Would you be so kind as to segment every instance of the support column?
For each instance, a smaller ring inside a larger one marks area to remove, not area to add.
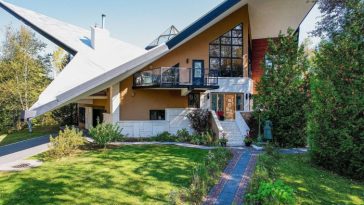
[[[110,110],[112,117],[112,123],[118,123],[120,120],[120,106],[121,102],[120,93],[120,83],[116,83],[118,84],[114,84],[111,88],[110,86]]]

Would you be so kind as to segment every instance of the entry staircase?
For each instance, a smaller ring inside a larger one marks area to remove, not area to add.
[[[232,147],[239,146],[243,146],[244,144],[244,140],[246,136],[250,129],[247,124],[243,117],[241,112],[236,112],[236,116],[235,120],[231,120],[219,121],[215,112],[212,112],[214,123],[219,131],[219,137],[221,138],[223,137],[221,133],[225,133],[225,137],[228,141],[226,145]]]
[[[227,121],[220,121],[220,123],[226,135],[227,141],[228,139],[227,146],[243,146],[244,142],[243,144],[244,137],[237,125],[235,120],[231,120]]]

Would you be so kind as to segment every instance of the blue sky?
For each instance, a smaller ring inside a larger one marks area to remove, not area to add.
[[[144,47],[171,25],[175,25],[180,31],[201,16],[223,1],[224,0],[60,0],[5,0],[8,2],[46,15],[84,28],[88,28],[96,23],[101,24],[101,13],[107,14],[106,26],[110,31],[112,36],[124,41],[134,44],[141,47]],[[315,28],[315,24],[320,14],[317,8],[314,8],[303,23],[301,27],[301,39],[309,37],[308,33]],[[16,27],[22,23],[1,9],[0,12],[0,41],[4,39],[5,26],[10,24]],[[47,50],[53,50],[54,46],[50,45]],[[312,39],[313,43],[317,43],[318,39]]]

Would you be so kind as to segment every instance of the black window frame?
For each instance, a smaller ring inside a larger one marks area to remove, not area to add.
[[[167,118],[164,117],[166,117],[166,113],[165,110],[150,110],[150,120],[153,121],[163,121]],[[156,116],[157,116],[155,120],[154,117],[153,113],[157,113]],[[158,116],[161,116],[161,119],[158,119]]]
[[[189,93],[188,96],[188,107],[191,108],[200,108],[200,93]],[[197,102],[193,102],[192,103],[191,98],[192,94],[194,97],[193,96],[192,100],[197,100]]]
[[[239,24],[233,27],[233,28],[216,39],[209,44],[209,66],[210,70],[217,70],[215,69],[211,69],[211,64],[212,60],[218,60],[219,62],[219,66],[217,69],[219,78],[220,77],[244,77],[244,61],[243,57],[244,53],[244,32],[243,23],[239,23]],[[222,57],[222,48],[224,47],[230,47],[230,56],[228,57]],[[223,60],[228,61],[230,60],[229,65],[230,63],[230,69],[222,69],[222,62]],[[211,55],[211,47],[219,47],[219,49],[218,56]],[[235,47],[240,47],[241,49],[241,56],[234,57],[234,51],[233,53]],[[237,68],[233,68],[234,62],[233,64],[234,60],[238,60],[241,61],[241,67]],[[233,31],[237,31],[241,32],[241,36],[239,37],[233,37]],[[242,40],[240,41],[241,45],[233,43],[233,39],[238,39]],[[229,39],[230,43],[222,43],[222,39]],[[237,29],[238,26],[242,27],[240,28],[242,29]]]

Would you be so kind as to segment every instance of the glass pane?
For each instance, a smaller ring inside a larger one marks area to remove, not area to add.
[[[218,45],[210,45],[209,52],[210,57],[220,57],[220,46]]]
[[[218,58],[210,58],[210,69],[217,69],[215,70],[219,69],[220,65],[220,59]]]
[[[244,76],[243,75],[243,60],[241,59],[233,59],[232,62],[232,75],[238,77]]]
[[[218,111],[218,108],[217,105],[218,107],[217,103],[218,95],[214,93],[211,93],[211,109],[215,111]]]
[[[232,53],[231,55],[231,46],[221,46],[221,57],[231,57]]]
[[[240,30],[233,30],[232,33],[232,37],[242,38],[242,31]]]
[[[231,38],[229,37],[230,38],[222,37],[221,40],[221,44],[226,44],[230,45],[231,43]]]
[[[243,50],[242,46],[233,46],[232,49],[233,50],[232,53],[232,57],[243,57],[243,53],[242,50]]]
[[[218,110],[216,111],[224,111],[224,95],[223,94],[219,94],[218,97],[218,101],[217,105],[218,103],[218,109],[217,107]]]
[[[242,38],[232,38],[232,44],[235,45],[242,45]]]
[[[223,35],[223,36],[228,37],[232,36],[231,35],[231,31],[228,31],[228,32]]]
[[[211,41],[211,44],[220,44],[220,38],[215,39],[212,43]]]
[[[240,24],[238,25],[233,29],[238,30],[242,30],[242,24]]]
[[[231,59],[229,58],[223,58],[225,59],[221,59],[221,64],[220,75],[223,77],[230,77],[231,75]]]

